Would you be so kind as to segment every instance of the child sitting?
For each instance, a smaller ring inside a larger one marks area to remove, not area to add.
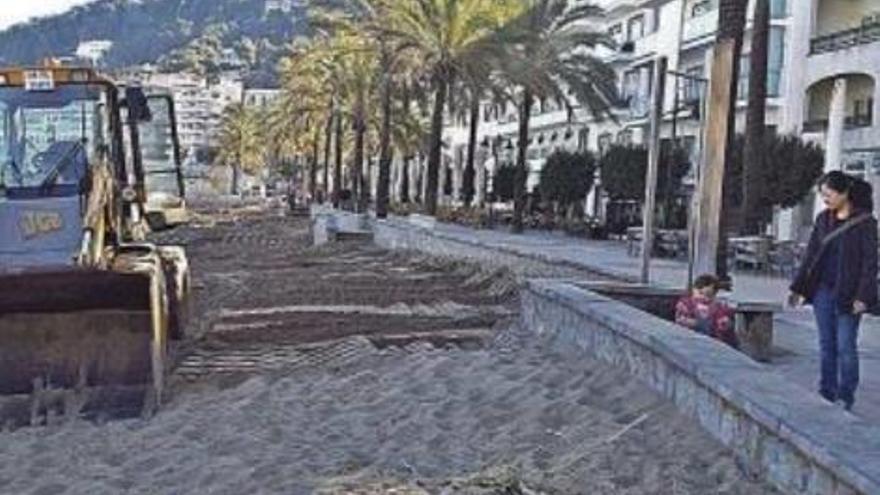
[[[738,349],[738,341],[733,326],[733,312],[727,305],[716,300],[719,284],[719,280],[714,275],[701,275],[694,281],[693,288],[690,295],[682,297],[675,306],[675,319],[676,323],[722,341],[733,347]]]

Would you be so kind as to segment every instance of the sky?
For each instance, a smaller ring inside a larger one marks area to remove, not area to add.
[[[75,6],[88,3],[94,0],[0,0],[0,29],[4,29],[10,25],[26,21],[30,18],[54,14],[61,13]]]

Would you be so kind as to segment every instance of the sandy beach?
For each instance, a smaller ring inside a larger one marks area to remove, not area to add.
[[[773,493],[765,485],[747,480],[729,453],[665,401],[625,374],[596,363],[555,354],[505,333],[493,347],[482,351],[436,350],[417,344],[401,349],[374,350],[368,342],[361,341],[361,355],[344,363],[286,373],[199,383],[181,388],[172,403],[153,419],[26,429],[4,434],[0,447],[0,486],[8,494],[189,493],[245,494],[250,493],[354,493],[355,486],[403,482],[439,493],[453,480],[495,473],[495,480],[516,479],[532,489],[548,493],[658,494]]]
[[[227,246],[230,234],[207,228],[189,238],[196,288],[192,323],[201,335],[182,350],[181,367],[172,377],[172,396],[156,417],[94,423],[74,419],[57,425],[0,432],[0,493],[13,495],[98,494],[351,494],[355,493],[570,494],[775,494],[768,485],[745,474],[728,450],[652,391],[623,372],[594,361],[557,352],[517,328],[514,299],[498,277],[482,278],[459,268],[455,271],[358,245],[313,251],[300,224],[275,223],[270,239],[292,231],[274,247],[244,249]],[[481,337],[460,342],[452,337],[466,331]],[[252,246],[252,238],[234,240]]]

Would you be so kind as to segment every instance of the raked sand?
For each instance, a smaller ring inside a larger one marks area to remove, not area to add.
[[[522,493],[599,494],[774,494],[764,483],[748,480],[729,452],[663,399],[626,374],[593,361],[557,354],[506,331],[489,350],[435,350],[424,345],[378,351],[359,339],[362,351],[356,360],[241,379],[217,378],[181,385],[172,401],[156,416],[148,420],[112,421],[104,424],[78,423],[0,433],[0,491],[4,494],[204,494],[409,493],[505,493],[502,487],[519,486]]]

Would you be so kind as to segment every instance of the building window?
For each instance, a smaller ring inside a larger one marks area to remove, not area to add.
[[[621,90],[621,96],[625,101],[629,100],[631,101],[638,96],[640,77],[639,69],[627,71],[624,75],[623,82],[623,86]]]
[[[787,0],[771,0],[770,4],[771,14],[772,19],[778,19],[787,17]]]
[[[627,24],[627,37],[628,41],[635,41],[640,39],[644,37],[645,20],[644,15],[640,15],[630,18]]]
[[[597,144],[600,154],[603,154],[608,151],[613,142],[613,135],[609,132],[601,134],[598,138]]]
[[[854,101],[854,109],[853,116],[851,119],[851,125],[855,127],[863,127],[872,125],[873,119],[873,110],[874,102],[873,98],[869,97],[866,99],[858,99]]]
[[[610,28],[608,31],[609,35],[615,43],[620,44],[624,42],[625,40],[623,36],[623,29],[622,24],[618,23]]]
[[[784,28],[776,27],[770,30],[768,61],[768,78],[767,82],[768,88],[768,95],[775,97],[780,96],[780,91],[783,69],[785,50]]]
[[[704,67],[701,65],[688,68],[685,70],[685,74],[690,77],[682,80],[683,99],[685,103],[700,102],[702,99],[704,89],[703,86],[703,82],[694,78],[703,78],[704,71]]]
[[[633,132],[630,130],[623,130],[618,133],[617,140],[618,144],[625,146],[631,146],[633,143]]]
[[[714,10],[715,6],[713,0],[698,0],[692,5],[691,10],[691,18],[702,16]]]
[[[768,59],[767,78],[767,93],[768,97],[774,97],[779,96],[780,87],[782,72],[782,63],[784,58],[782,30],[778,29],[772,29],[770,34]],[[749,94],[750,60],[748,55],[741,58],[740,65],[738,87],[738,99],[747,99]]]
[[[578,131],[578,140],[577,149],[580,151],[586,151],[588,148],[589,128],[583,128]]]
[[[769,42],[767,76],[767,97],[776,97],[780,96],[784,58],[784,29],[775,27],[771,28]],[[747,99],[749,92],[749,81],[750,70],[749,55],[740,58],[740,71],[738,83],[738,99]]]
[[[635,118],[642,117],[648,113],[652,82],[652,70],[650,65],[645,65],[626,72],[623,79],[623,86],[621,89],[621,96],[631,114]]]

